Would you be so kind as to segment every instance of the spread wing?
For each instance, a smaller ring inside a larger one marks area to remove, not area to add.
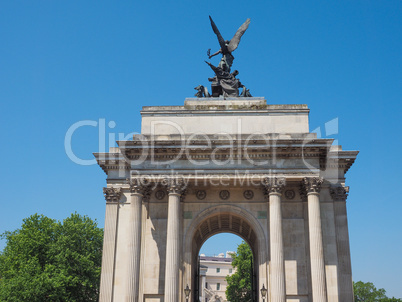
[[[228,47],[227,46],[229,52],[233,52],[238,46],[240,42],[240,39],[247,29],[250,23],[250,19],[248,18],[240,27],[237,31],[232,39],[231,39],[229,44]]]
[[[210,15],[209,17],[211,24],[212,28],[214,32],[217,36],[219,43],[223,52],[226,52],[227,50],[227,48],[225,44],[225,41],[221,35],[216,25],[212,19]]]

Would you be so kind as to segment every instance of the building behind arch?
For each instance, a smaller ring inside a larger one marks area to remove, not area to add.
[[[227,284],[226,277],[231,275],[236,271],[232,266],[232,258],[230,254],[231,252],[227,251],[226,254],[222,253],[217,256],[206,256],[205,254],[201,254],[199,258],[200,272],[200,301],[207,302],[211,300],[210,297],[218,297],[220,302],[227,302],[225,291],[226,291]]]

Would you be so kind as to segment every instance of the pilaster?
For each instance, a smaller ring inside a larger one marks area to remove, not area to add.
[[[99,302],[108,302],[112,301],[113,293],[114,272],[115,260],[116,244],[119,201],[122,193],[121,188],[103,188],[103,192],[106,200],[106,208],[104,232],[103,248],[101,273],[100,292]]]
[[[353,297],[353,287],[350,250],[347,215],[346,202],[347,196],[349,192],[349,187],[345,187],[340,184],[330,186],[330,194],[334,201],[334,209],[335,219],[336,235],[338,259],[338,269],[339,291],[339,297],[340,301],[352,301]]]

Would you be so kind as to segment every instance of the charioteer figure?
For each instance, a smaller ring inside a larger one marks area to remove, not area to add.
[[[251,97],[251,96],[245,86],[235,77],[239,74],[238,69],[231,73],[222,69],[221,67],[215,67],[210,62],[206,62],[211,68],[215,72],[216,76],[208,79],[211,83],[212,90],[213,96],[218,97],[216,96],[222,95],[225,97],[239,97],[239,88],[243,88],[242,96],[247,97]]]
[[[222,58],[218,66],[225,71],[230,72],[233,62],[234,58],[232,54],[233,51],[236,50],[240,42],[240,39],[247,29],[250,23],[249,17],[240,27],[235,34],[231,40],[224,40],[212,18],[209,16],[212,28],[218,39],[221,49],[215,53],[210,56],[210,50],[208,50],[208,55],[209,59],[219,54],[222,54]]]

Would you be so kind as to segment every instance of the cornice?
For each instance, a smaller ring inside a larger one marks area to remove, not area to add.
[[[284,114],[309,114],[310,111],[307,105],[303,104],[277,105],[267,105],[265,98],[259,97],[255,97],[245,100],[243,100],[238,98],[234,99],[229,98],[225,99],[215,99],[203,98],[202,100],[194,98],[186,98],[184,106],[144,106],[140,112],[142,116],[160,116],[176,114],[180,114],[181,116],[192,115],[222,115],[239,114],[246,115],[275,114],[279,113]]]
[[[360,151],[347,151],[339,150],[337,151],[330,151],[325,162],[321,167],[322,170],[325,170],[329,168],[342,169],[343,169],[345,175],[355,161],[359,152]]]
[[[152,160],[156,162],[162,162],[171,160],[190,161],[218,160],[225,161],[229,159],[234,160],[246,160],[260,161],[284,159],[318,159],[322,171],[329,169],[341,169],[345,174],[353,164],[359,151],[330,151],[330,149],[333,139],[285,139],[273,139],[271,144],[263,144],[258,140],[245,140],[241,138],[233,141],[219,139],[211,140],[211,144],[207,145],[199,140],[190,140],[188,144],[181,146],[182,141],[176,140],[157,140],[148,145],[149,141],[118,141],[119,146],[118,148],[119,152],[93,153],[97,161],[106,174],[110,170],[130,170],[132,165],[136,165],[138,160],[147,161]]]

